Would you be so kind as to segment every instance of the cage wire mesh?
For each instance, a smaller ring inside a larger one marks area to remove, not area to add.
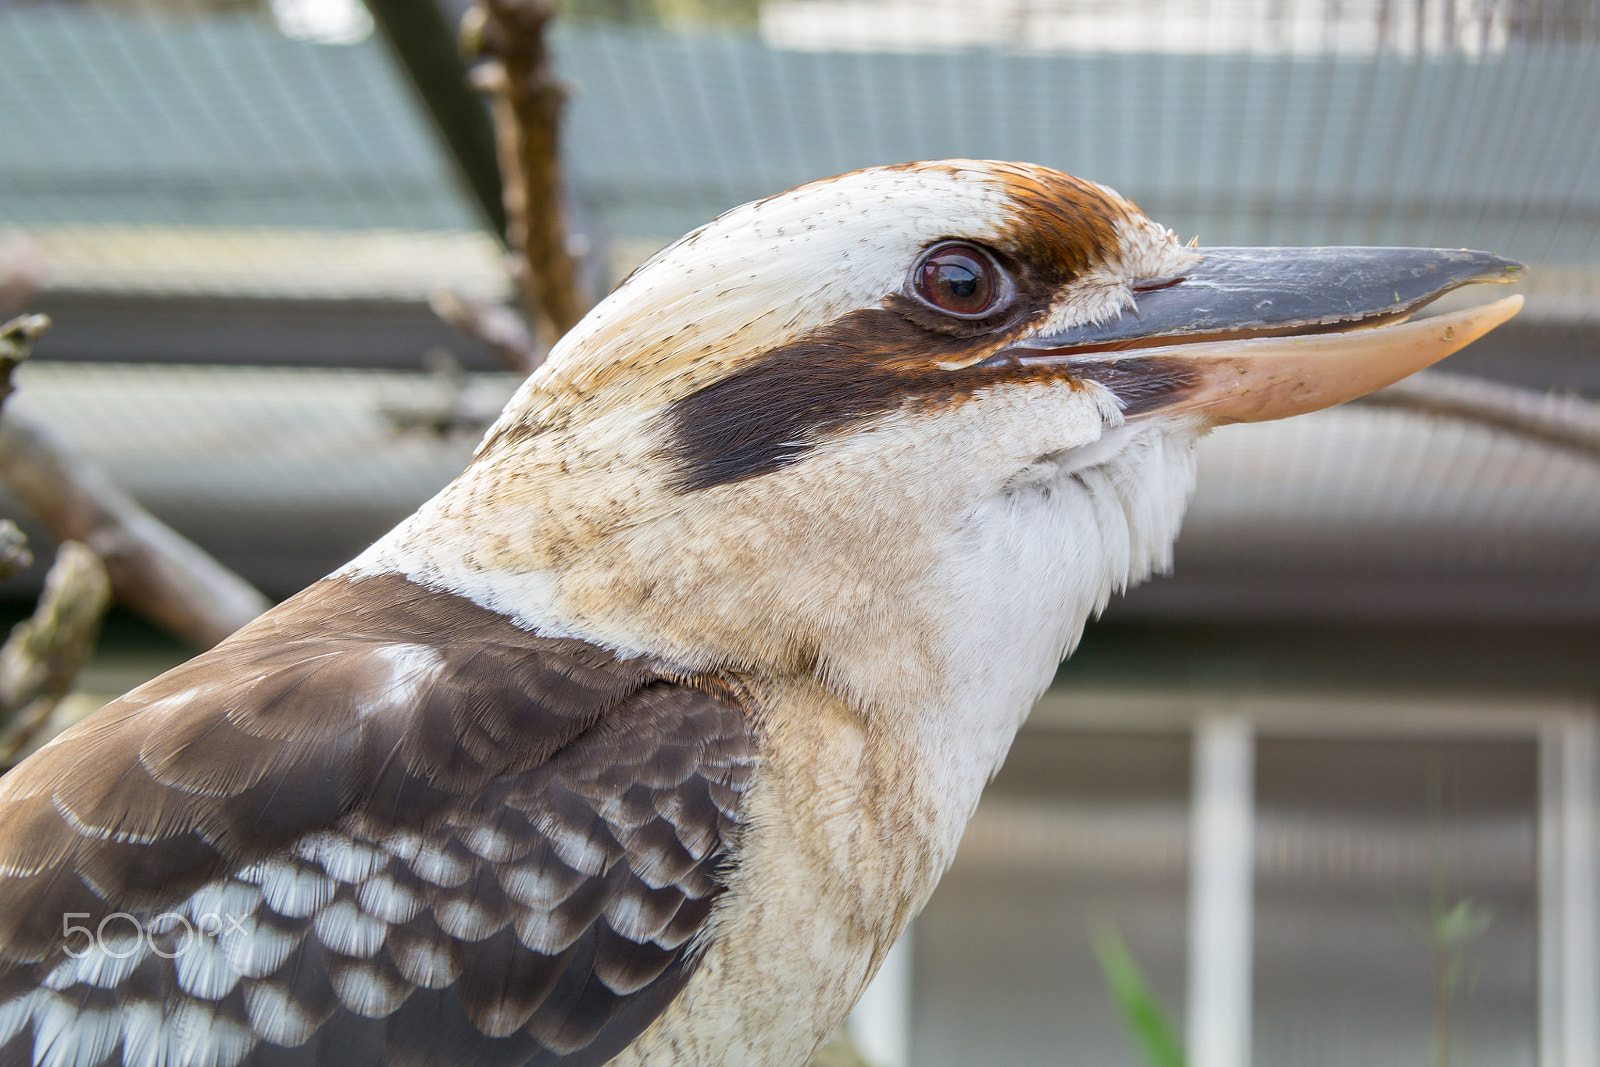
[[[869,0],[781,0],[759,6],[753,32],[688,32],[595,17],[568,23],[558,45],[563,72],[576,86],[567,146],[575,186],[623,233],[667,238],[724,207],[814,178],[875,163],[954,156],[1032,160],[1111,184],[1180,232],[1213,244],[1435,244],[1486,247],[1585,275],[1574,313],[1593,313],[1600,251],[1600,21],[1593,6],[1247,0],[873,2]]]
[[[164,6],[44,2],[0,7],[0,234],[11,275],[37,273],[36,284],[55,290],[322,298],[419,298],[435,285],[454,284],[496,299],[506,292],[496,250],[405,81],[381,43],[370,36],[342,45],[288,35],[281,20],[248,4]]]
[[[1414,244],[1488,248],[1533,264],[1520,328],[1547,329],[1537,361],[1522,348],[1468,365],[1533,385],[1600,390],[1600,6],[1585,0],[575,0],[565,2],[550,45],[569,96],[562,154],[576,215],[616,279],[660,245],[737,203],[863,165],[952,156],[1028,159],[1111,184],[1182,235],[1210,244]],[[297,339],[257,337],[278,301],[413,308],[441,285],[490,301],[512,294],[497,245],[405,74],[354,0],[17,0],[0,7],[0,314],[37,295],[106,298],[113,339],[119,299],[176,322],[205,300],[257,301],[267,310],[206,340],[214,359],[272,361],[271,346]],[[1180,583],[1147,589],[1144,603],[1220,612],[1247,560],[1280,576],[1240,611],[1299,587],[1356,606],[1417,576],[1499,572],[1508,584],[1482,603],[1581,606],[1600,598],[1600,489],[1594,463],[1494,432],[1385,412],[1361,412],[1214,437],[1203,456],[1206,474],[1179,552]],[[77,418],[47,341],[29,382],[84,442],[161,500],[196,513],[195,471],[133,462],[132,436],[160,439],[212,414],[223,429],[257,424],[244,409],[266,380],[224,390],[221,374],[164,373],[172,414],[144,404],[116,417]],[[259,477],[228,471],[294,514],[294,479],[272,473],[263,450]],[[372,515],[389,517],[410,483],[374,486]],[[349,466],[354,444],[330,428],[324,462]],[[410,431],[382,419],[361,448],[384,448]],[[442,444],[440,472],[465,458],[460,436]],[[274,569],[276,593],[317,570]],[[392,365],[414,367],[422,351],[406,349]]]
[[[562,158],[579,216],[616,278],[662,244],[735,204],[859,166],[949,156],[1027,159],[1111,184],[1179,233],[1212,244],[1417,244],[1490,248],[1534,265],[1523,323],[1561,325],[1544,359],[1570,368],[1549,381],[1600,389],[1600,4],[1580,0],[566,0],[551,46],[569,95]],[[511,296],[498,248],[400,68],[352,0],[14,0],[0,5],[0,315],[59,294],[132,301],[179,318],[204,300],[405,305],[446,284],[488,301]],[[1485,427],[1350,407],[1286,423],[1220,431],[1207,442],[1173,581],[1150,586],[1113,610],[1167,620],[1296,615],[1504,622],[1595,621],[1600,599],[1600,463]],[[46,419],[152,508],[274,594],[286,594],[346,559],[466,463],[473,433],[417,430],[418,417],[471,407],[448,377],[364,370],[53,364],[47,346],[8,404]],[[1039,774],[1083,796],[1045,798],[1027,781],[978,818],[918,951],[939,969],[919,1021],[918,1063],[1007,1062],[997,1043],[1053,1063],[1066,1041],[1096,1063],[1134,1063],[1081,940],[1081,910],[1061,907],[1062,879],[1119,913],[1169,1005],[1181,1006],[1188,750],[1182,735],[1130,743],[1063,734]],[[1400,1062],[1426,1054],[1407,1014],[1418,995],[1394,905],[1427,890],[1417,845],[1433,824],[1302,820],[1300,753],[1266,747],[1263,766],[1286,765],[1262,826],[1264,974],[1258,1063]],[[1535,1063],[1530,818],[1520,793],[1470,829],[1473,889],[1500,907],[1478,1062]],[[1361,891],[1358,936],[1325,925],[1319,891]],[[1520,779],[1532,755],[1514,745],[1479,782]],[[219,333],[218,364],[246,338]],[[513,383],[488,380],[480,412]],[[1088,789],[1098,767],[1112,797]]]
[[[562,76],[573,89],[564,135],[572,192],[619,242],[617,268],[731,205],[812,179],[875,163],[954,156],[1034,160],[1113,185],[1179,231],[1211,243],[1380,243],[1484,246],[1543,266],[1533,285],[1567,316],[1594,314],[1600,281],[1600,15],[1592,2],[1425,0],[819,0],[571,0],[553,45]],[[250,259],[314,265],[303,291],[335,293],[334,276],[395,275],[407,251],[383,232],[429,233],[435,242],[409,258],[459,272],[494,270],[477,215],[395,63],[362,25],[352,0],[90,4],[48,0],[7,5],[0,20],[0,223],[42,245],[60,284],[135,288],[163,257],[207,260],[214,270],[178,269],[174,288],[247,290]],[[432,279],[421,275],[389,285],[413,293]]]

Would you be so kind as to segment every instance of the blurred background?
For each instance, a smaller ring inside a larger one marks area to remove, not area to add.
[[[1594,0],[566,0],[555,9],[533,0],[184,0],[0,0],[0,318],[42,311],[54,321],[16,375],[0,428],[33,427],[271,598],[288,595],[351,557],[460,470],[488,419],[565,321],[665,242],[734,204],[862,165],[951,156],[1032,160],[1112,185],[1180,234],[1208,244],[1385,244],[1483,247],[1531,264],[1523,315],[1427,377],[1360,404],[1279,423],[1220,429],[1202,445],[1200,485],[1168,576],[1113,602],[1035,713],[975,819],[955,866],[856,1016],[857,1044],[880,1067],[1148,1063],[1094,951],[1121,938],[1194,1067],[1490,1064],[1600,1067],[1600,7]],[[206,638],[130,593],[111,565],[119,604],[70,694],[31,708],[38,736],[184,657]],[[0,435],[1,510],[27,530],[39,560],[0,586],[12,618],[31,612],[54,540],[74,533],[71,510],[44,505]]]

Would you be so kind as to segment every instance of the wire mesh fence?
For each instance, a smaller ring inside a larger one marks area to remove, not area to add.
[[[1484,246],[1549,268],[1534,284],[1563,318],[1595,316],[1600,305],[1600,21],[1592,3],[1353,0],[964,0],[774,0],[768,3],[573,0],[553,42],[560,72],[571,90],[563,145],[572,193],[592,230],[613,241],[614,276],[650,249],[734,204],[819,177],[877,163],[955,156],[1029,159],[1115,186],[1179,232],[1212,243],[1374,243]],[[233,280],[255,260],[328,262],[327,242],[285,252],[254,241],[261,233],[447,232],[459,245],[428,278],[493,275],[493,249],[462,235],[482,235],[483,222],[403,75],[375,36],[306,38],[307,26],[350,24],[350,0],[281,0],[275,5],[88,5],[47,0],[0,8],[0,226],[55,266],[57,283],[112,289],[160,272],[152,256],[238,264]],[[151,241],[141,262],[117,236],[184,234],[170,252]],[[85,231],[102,231],[102,259],[131,266],[94,272],[84,260]],[[393,263],[407,258],[392,247],[366,255]],[[205,291],[192,272],[171,287]]]
[[[1515,380],[1535,347],[1563,381],[1600,387],[1600,4],[1580,0],[567,0],[551,44],[568,96],[563,155],[576,221],[614,278],[668,240],[735,204],[859,166],[950,156],[1026,159],[1106,182],[1180,233],[1210,244],[1411,244],[1486,247],[1535,265],[1518,346],[1476,365]],[[329,364],[348,363],[356,340],[445,284],[487,301],[512,294],[498,245],[407,77],[353,0],[0,0],[0,316],[40,297],[95,297],[103,353],[171,360],[161,333],[208,301],[229,306],[184,358],[272,362],[273,347],[306,343],[275,321],[289,302],[362,304],[317,349]],[[1148,587],[1111,609],[1132,620],[1416,619],[1459,624],[1593,625],[1600,600],[1600,471],[1591,458],[1477,426],[1373,409],[1347,409],[1289,423],[1220,432],[1203,446],[1201,487],[1178,550],[1178,581]],[[153,508],[274,594],[287,594],[355,553],[465,464],[485,412],[450,375],[207,367],[82,367],[26,367],[16,407],[48,418]],[[1126,906],[1133,943],[1180,1004],[1187,741],[1165,738],[1063,816],[1025,790],[981,820],[925,930],[916,1055],[925,1064],[992,1058],[998,1042],[1039,1063],[1084,1034],[1108,1063],[1129,1054],[1100,994],[1074,898]],[[1345,871],[1358,924],[1327,920],[1328,872],[1283,857],[1336,855],[1353,838],[1412,860],[1431,826],[1414,811],[1404,835],[1339,816],[1338,826],[1280,820],[1268,809],[1261,862],[1264,891],[1260,1058],[1350,1064],[1424,1052],[1426,983],[1395,976],[1424,957],[1396,937],[1395,888],[1427,889],[1421,868]],[[1479,1049],[1497,1062],[1531,1064],[1537,1054],[1532,801],[1519,793],[1487,830],[1493,867],[1473,870],[1500,908],[1502,956]],[[407,321],[378,340],[412,366],[427,345]],[[1106,756],[1080,733],[1060,740],[1088,771]],[[1521,741],[1495,757],[1524,777],[1533,755]],[[1292,782],[1305,777],[1299,752],[1268,749]],[[1117,816],[1142,781],[1141,818]],[[1058,783],[1071,759],[1051,757],[1045,772]],[[511,379],[474,383],[504,397]],[[1302,803],[1285,785],[1279,807]]]

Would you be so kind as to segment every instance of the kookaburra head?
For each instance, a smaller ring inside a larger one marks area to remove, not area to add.
[[[1429,324],[1393,325],[1442,292],[1469,282],[1511,280],[1516,265],[1483,253],[1421,249],[1190,248],[1111,190],[1036,165],[950,160],[858,171],[737,208],[656,254],[567,335],[490,431],[470,470],[378,550],[373,563],[456,588],[542,632],[568,633],[697,669],[812,678],[867,717],[924,720],[955,699],[1006,738],[1091,615],[1117,590],[1165,565],[1192,485],[1194,441],[1216,423],[1281,418],[1358,397],[1446,356],[1515,312],[1521,297]],[[985,752],[976,770],[986,777],[999,753]]]
[[[948,864],[980,793],[1054,669],[1111,593],[1167,564],[1193,478],[1195,441],[1214,424],[1291,416],[1357,397],[1448,355],[1515,313],[1520,297],[1415,323],[1405,319],[1441,292],[1472,282],[1512,280],[1518,266],[1485,253],[1420,249],[1190,248],[1109,189],[1031,165],[958,160],[862,170],[734,209],[652,257],[573,329],[509,404],[462,475],[358,559],[199,659],[135,691],[0,780],[0,1062],[143,1063],[186,1041],[192,1063],[315,1062],[353,1048],[388,1063],[800,1065],[838,1022]],[[63,941],[59,913],[131,916],[116,947]],[[204,964],[169,958],[176,934],[150,916],[218,914],[216,934],[195,933]]]
[[[1518,266],[1484,253],[1427,249],[1190,248],[1108,188],[1032,165],[959,160],[860,170],[734,209],[647,261],[567,335],[491,429],[467,473],[403,527],[398,555],[423,578],[437,550],[451,570],[470,544],[473,595],[533,625],[667,657],[692,668],[814,673],[862,707],[925,690],[943,694],[982,673],[1025,674],[1034,688],[1109,594],[1165,562],[1189,491],[1193,442],[1216,423],[1280,418],[1356,398],[1444,357],[1515,313],[1520,296],[1462,315],[1394,328],[1422,304],[1463,283],[1512,280]]]

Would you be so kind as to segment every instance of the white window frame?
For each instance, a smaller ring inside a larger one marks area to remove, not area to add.
[[[1033,712],[1028,728],[1035,731],[1190,732],[1194,738],[1191,832],[1188,1058],[1190,1067],[1249,1067],[1252,1018],[1251,969],[1255,811],[1254,742],[1257,737],[1359,737],[1365,739],[1521,739],[1536,742],[1538,755],[1538,1034],[1540,1067],[1600,1067],[1600,796],[1600,732],[1595,705],[1585,701],[1523,696],[1412,698],[1383,693],[1250,696],[1062,689],[1048,692]],[[909,981],[902,992],[909,1016]]]

